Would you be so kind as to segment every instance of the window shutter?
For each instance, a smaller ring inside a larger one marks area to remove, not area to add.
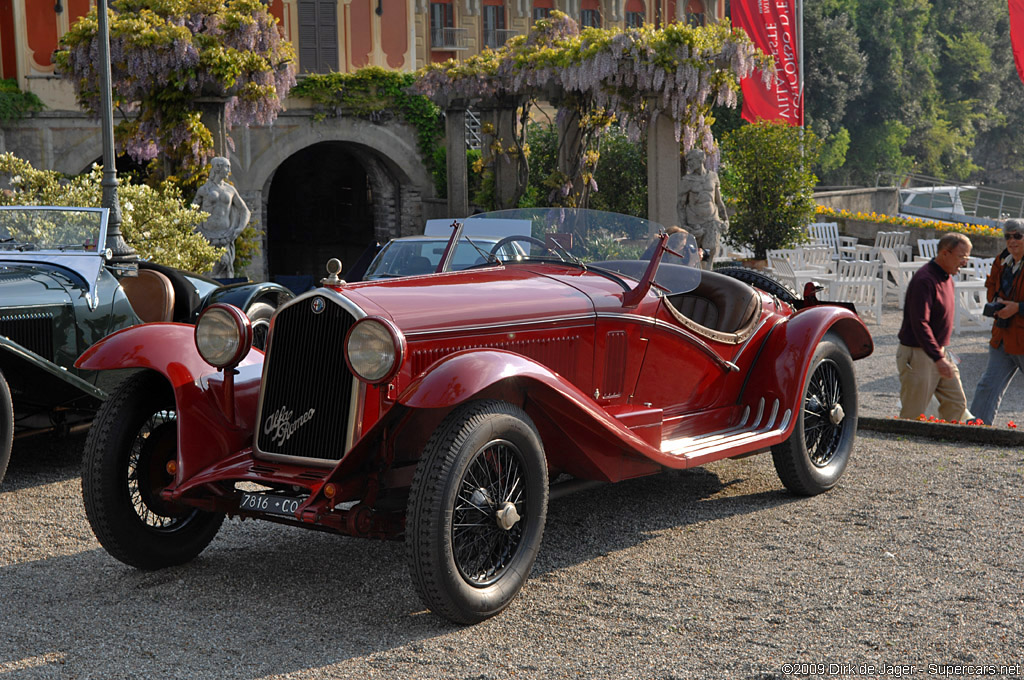
[[[302,73],[321,73],[338,70],[338,57],[337,34],[338,29],[336,0],[298,0],[299,34],[299,60]]]

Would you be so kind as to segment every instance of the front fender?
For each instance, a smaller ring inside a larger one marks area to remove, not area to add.
[[[275,307],[293,298],[294,294],[290,290],[279,284],[271,282],[263,282],[259,283],[240,283],[230,285],[214,290],[201,305],[203,309],[215,303],[229,303],[247,312],[253,302],[263,300],[273,301]]]
[[[775,326],[763,345],[745,384],[740,403],[753,404],[762,396],[769,405],[776,398],[796,415],[802,407],[803,389],[810,367],[810,361],[815,349],[826,333],[832,332],[844,341],[854,360],[866,357],[873,352],[873,341],[869,331],[857,315],[842,307],[822,305],[807,308]],[[796,418],[792,418],[785,434],[787,438],[795,425]]]
[[[234,419],[230,421],[223,373],[209,364],[202,358],[194,344],[194,326],[174,323],[151,323],[128,328],[108,336],[88,349],[76,362],[77,367],[90,370],[106,370],[132,368],[154,370],[165,377],[173,389],[178,415],[178,470],[176,484],[186,479],[212,464],[250,445],[255,424],[263,359],[263,353],[253,348],[237,368],[234,380]]]
[[[502,350],[466,350],[448,356],[435,364],[400,394],[397,401],[403,406],[413,409],[442,409],[451,408],[475,398],[492,387],[508,386],[524,395],[528,413],[535,409],[541,412],[570,440],[590,462],[588,478],[614,480],[621,477],[620,461],[624,455],[635,454],[672,467],[683,467],[686,461],[668,456],[637,435],[576,386],[547,367],[521,355]]]

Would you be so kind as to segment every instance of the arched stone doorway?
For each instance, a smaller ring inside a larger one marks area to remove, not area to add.
[[[269,181],[266,216],[267,260],[270,278],[299,275],[321,278],[327,259],[338,256],[349,268],[376,238],[375,224],[380,216],[377,205],[394,182],[386,173],[380,178],[366,150],[350,143],[325,141],[303,148],[282,162]]]

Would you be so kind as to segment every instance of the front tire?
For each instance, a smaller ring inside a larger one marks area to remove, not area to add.
[[[857,395],[853,364],[845,343],[827,334],[814,352],[802,393],[801,404],[792,434],[785,442],[772,447],[772,456],[776,470],[782,482],[792,493],[809,496],[819,494],[830,489],[838,482],[846,467],[854,444],[857,425]]]
[[[423,602],[435,613],[458,623],[477,623],[504,610],[526,582],[539,549],[545,524],[548,495],[548,472],[540,436],[528,415],[515,405],[497,401],[477,401],[463,405],[448,415],[428,441],[412,482],[407,510],[406,539],[408,561],[412,580]]]
[[[13,402],[10,390],[2,371],[0,371],[0,484],[3,480],[10,460],[13,441]]]
[[[90,430],[85,444],[82,489],[87,517],[99,542],[116,559],[140,569],[154,570],[185,563],[199,554],[215,536],[224,518],[224,514],[206,512],[162,500],[160,492],[173,481],[165,466],[177,456],[177,422],[173,392],[163,376],[147,371],[129,377],[102,406]]]

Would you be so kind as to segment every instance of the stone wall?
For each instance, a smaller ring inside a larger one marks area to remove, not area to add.
[[[819,192],[814,193],[814,199],[817,204],[837,210],[845,210],[851,212],[875,213],[889,215],[894,215],[898,213],[898,190],[894,187],[871,187],[864,188]]]

